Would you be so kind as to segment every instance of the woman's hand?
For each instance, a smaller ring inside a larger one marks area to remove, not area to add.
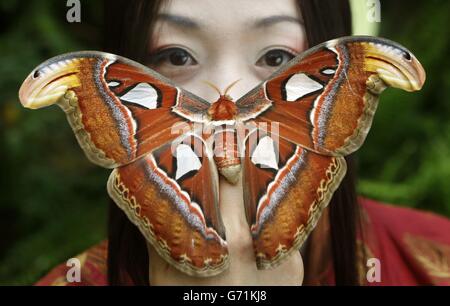
[[[148,245],[150,263],[149,268],[149,279],[151,285],[302,285],[304,273],[302,258],[299,252],[295,252],[284,262],[279,266],[273,269],[267,270],[257,270],[253,248],[251,235],[248,224],[246,220],[243,199],[243,192],[241,179],[236,185],[232,185],[220,176],[220,206],[222,218],[225,226],[230,259],[230,268],[217,276],[203,278],[190,276],[174,268],[159,256],[151,245]]]

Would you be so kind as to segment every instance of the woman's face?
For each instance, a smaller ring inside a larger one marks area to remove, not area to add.
[[[149,57],[149,66],[175,82],[182,87],[212,102],[218,98],[217,93],[203,81],[207,80],[222,90],[234,81],[241,79],[231,90],[230,94],[235,100],[253,88],[279,67],[305,49],[306,43],[302,19],[293,0],[216,0],[212,1],[200,0],[172,0],[162,7],[152,36]]]
[[[246,93],[305,48],[306,42],[302,20],[293,0],[188,0],[173,0],[168,2],[159,13],[152,37],[148,65],[185,89],[211,102],[217,101],[218,94],[203,81],[212,83],[222,90],[236,80],[241,79],[228,93],[235,100]],[[254,285],[258,284],[265,285],[300,285],[303,278],[303,266],[300,253],[295,253],[278,267],[270,270],[257,270],[249,226],[246,220],[243,199],[242,181],[233,186],[221,177],[219,186],[221,218],[224,222],[230,259],[230,269],[217,276],[204,279],[189,277],[162,261],[150,246],[150,284],[170,284],[225,285],[229,284]]]

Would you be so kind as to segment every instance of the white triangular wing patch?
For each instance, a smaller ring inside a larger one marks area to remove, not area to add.
[[[285,86],[286,100],[291,102],[296,100],[306,95],[321,89],[323,88],[322,84],[312,79],[303,73],[299,73],[292,76],[288,81]]]
[[[133,103],[138,104],[147,108],[152,109],[157,108],[158,94],[156,90],[150,85],[146,83],[139,83],[133,88],[124,95],[120,97],[121,100]]]
[[[177,166],[176,175],[175,179],[177,180],[184,175],[189,172],[195,170],[199,170],[202,165],[200,161],[198,156],[195,154],[190,146],[186,144],[181,144],[177,146],[176,151]]]
[[[274,143],[273,139],[268,136],[264,136],[259,142],[252,154],[251,159],[252,163],[256,165],[259,164],[266,167],[278,170],[278,163],[275,151]]]

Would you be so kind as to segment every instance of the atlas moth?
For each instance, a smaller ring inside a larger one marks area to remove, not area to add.
[[[344,157],[360,148],[368,134],[381,92],[388,86],[410,91],[420,90],[425,80],[425,71],[411,52],[394,42],[380,38],[357,36],[336,39],[318,45],[298,55],[245,95],[235,101],[224,92],[216,101],[207,101],[181,88],[161,75],[145,66],[120,56],[101,52],[73,52],[49,59],[31,72],[22,85],[19,94],[22,105],[33,109],[56,104],[64,110],[77,139],[89,160],[100,166],[113,169],[107,184],[108,193],[164,259],[178,269],[190,275],[201,276],[217,275],[228,268],[230,262],[224,225],[220,216],[218,176],[223,175],[232,183],[243,183],[246,216],[253,240],[256,263],[260,270],[277,266],[301,246],[315,226],[318,219],[345,175],[346,165]],[[174,126],[182,126],[181,133],[173,133]]]

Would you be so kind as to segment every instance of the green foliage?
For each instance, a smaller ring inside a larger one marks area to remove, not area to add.
[[[382,5],[381,36],[397,41],[411,50],[422,63],[427,73],[427,80],[421,92],[409,93],[389,88],[382,96],[372,128],[367,140],[359,152],[360,161],[359,168],[359,190],[361,194],[380,200],[437,212],[445,215],[450,216],[450,99],[450,60],[448,56],[450,44],[450,29],[448,25],[448,13],[450,9],[450,1],[409,2],[403,1],[384,1]]]
[[[65,1],[9,1],[0,2],[0,18],[3,31],[0,35],[0,138],[1,156],[0,187],[1,193],[0,214],[2,238],[0,242],[0,284],[30,284],[34,282],[51,268],[103,239],[106,234],[106,220],[108,200],[105,184],[109,171],[96,167],[87,161],[77,143],[63,113],[56,106],[36,112],[22,108],[17,97],[19,86],[28,73],[39,63],[57,54],[89,48],[98,49],[100,44],[95,44],[98,26],[87,21],[77,25],[67,23]],[[83,6],[83,17],[98,16],[98,5],[91,1],[89,5]]]
[[[82,1],[82,24],[67,24],[65,1],[28,1],[8,0],[0,2],[0,61],[0,150],[1,158],[0,185],[0,225],[2,236],[0,243],[0,284],[31,284],[57,264],[82,251],[106,236],[106,219],[108,200],[105,185],[109,172],[88,162],[78,145],[62,112],[56,106],[35,112],[21,108],[17,96],[19,87],[24,78],[37,64],[50,57],[65,52],[86,49],[100,49],[99,21],[100,1]],[[412,50],[423,64],[427,72],[427,83],[420,93],[407,93],[391,89],[384,93],[371,131],[365,144],[359,153],[359,190],[361,194],[383,201],[430,210],[450,216],[450,147],[449,94],[450,82],[448,13],[450,9],[450,2],[444,1],[411,2],[403,1],[382,1],[381,36],[395,40]]]

